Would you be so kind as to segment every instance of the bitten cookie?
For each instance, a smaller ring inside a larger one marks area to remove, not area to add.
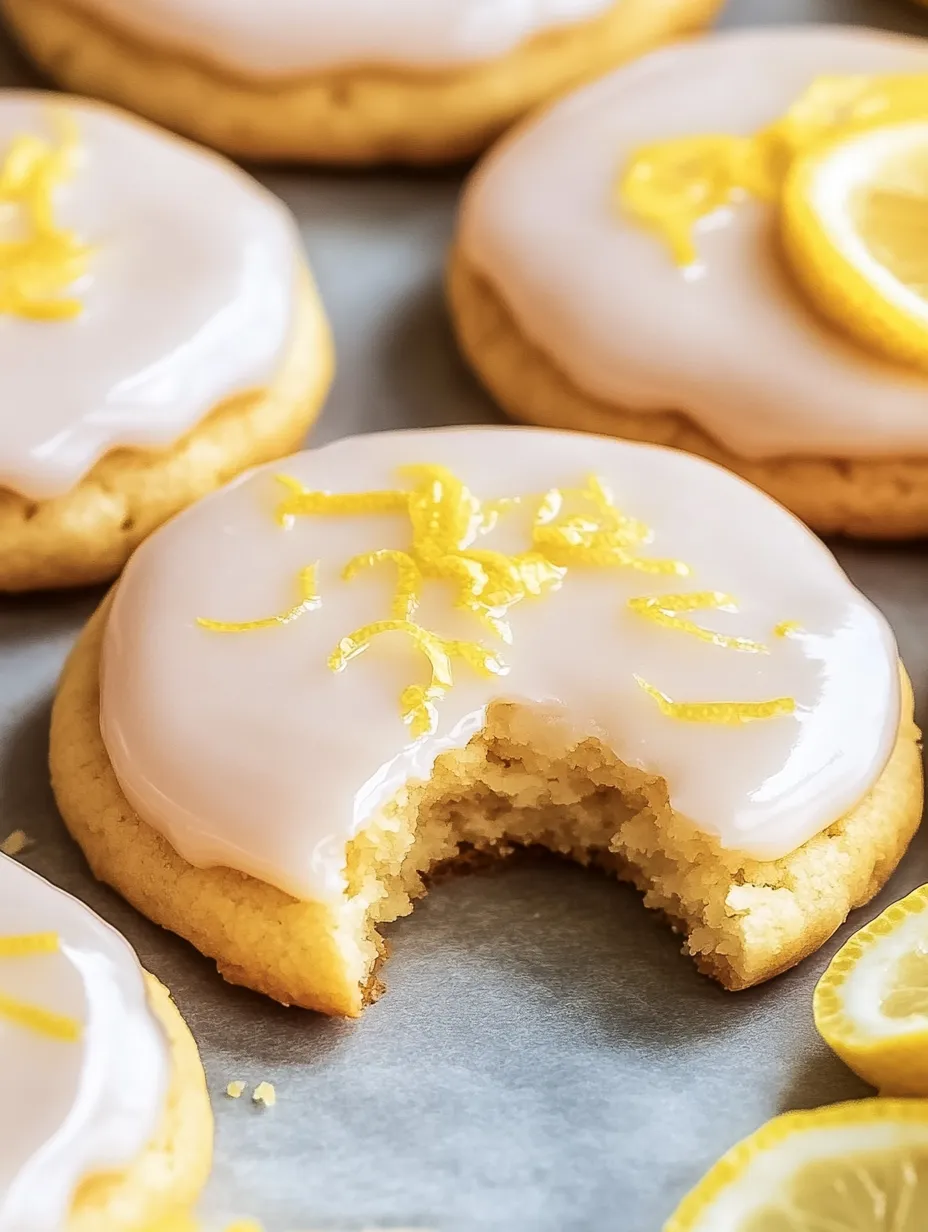
[[[922,214],[928,201],[928,182],[920,178],[928,142],[928,50],[924,41],[839,27],[728,33],[655,54],[576,93],[515,133],[477,168],[463,198],[449,274],[451,311],[463,352],[504,410],[515,418],[546,426],[574,428],[681,447],[714,459],[767,490],[818,530],[884,538],[928,533],[928,304],[919,277]]]
[[[0,97],[0,203],[16,227],[15,237],[0,248],[0,592],[92,583],[114,577],[139,541],[165,519],[243,469],[296,449],[317,414],[331,378],[332,354],[328,326],[303,258],[297,228],[286,207],[249,177],[222,159],[104,105],[50,94],[8,91]]]
[[[148,915],[212,956],[227,979],[323,1012],[356,1016],[378,989],[379,924],[409,912],[430,869],[474,850],[504,854],[517,844],[540,844],[633,882],[682,934],[699,968],[733,990],[768,979],[813,951],[888,879],[920,821],[923,782],[911,696],[885,619],[851,585],[827,550],[778,504],[719,468],[682,453],[575,434],[505,429],[449,430],[351,438],[254,473],[187,511],[144,543],[72,652],[53,709],[50,768],[62,816],[96,872]]]
[[[251,159],[368,163],[382,161],[437,162],[464,157],[482,149],[515,118],[541,102],[641,52],[711,21],[722,0],[531,0],[515,5],[473,0],[323,0],[296,4],[289,0],[29,0],[2,0],[0,8],[36,61],[66,87],[114,101],[227,152]]]
[[[4,1097],[0,1104],[0,1232],[145,1232],[168,1217],[183,1215],[192,1208],[208,1176],[212,1153],[212,1119],[205,1081],[195,1043],[164,987],[143,971],[126,941],[81,903],[0,854],[0,1075]]]

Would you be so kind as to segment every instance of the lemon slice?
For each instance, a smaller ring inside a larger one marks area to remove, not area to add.
[[[727,1153],[685,1199],[664,1228],[664,1232],[924,1232],[928,1225],[928,1101],[873,1099],[841,1104],[808,1112],[794,1112],[777,1117]]]
[[[827,1043],[860,1076],[887,1095],[928,1095],[928,886],[923,886],[892,906],[852,937],[835,956],[814,992],[815,1025]]]
[[[872,128],[811,149],[793,162],[784,184],[781,215],[783,245],[795,277],[815,306],[833,323],[873,351],[897,361],[928,368],[928,118]]]

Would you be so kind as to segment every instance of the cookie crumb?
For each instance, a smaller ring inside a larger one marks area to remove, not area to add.
[[[239,1099],[245,1090],[245,1083],[241,1081],[232,1081],[227,1086],[226,1091],[226,1095],[233,1099]]]
[[[274,1106],[276,1102],[276,1091],[272,1084],[265,1081],[260,1083],[253,1092],[252,1099],[254,1103],[270,1107]]]
[[[20,830],[14,830],[7,838],[0,843],[0,853],[10,857],[15,857],[19,855],[31,845],[31,841],[24,831]]]

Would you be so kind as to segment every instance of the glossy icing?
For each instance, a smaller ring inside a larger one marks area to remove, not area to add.
[[[928,46],[922,41],[862,30],[809,27],[721,34],[654,54],[578,92],[511,136],[478,168],[463,198],[458,237],[461,256],[490,282],[510,310],[521,332],[543,350],[580,389],[611,404],[638,411],[681,410],[741,456],[757,458],[796,454],[841,457],[928,453],[928,378],[876,357],[814,316],[778,253],[774,204],[752,199],[702,220],[696,227],[697,269],[679,269],[663,240],[617,207],[614,186],[633,151],[656,141],[714,132],[751,135],[781,117],[815,79],[829,74],[927,72]]]
[[[173,520],[138,549],[118,586],[106,631],[102,659],[101,728],[111,761],[128,800],[191,864],[232,866],[308,900],[341,895],[345,844],[409,778],[427,777],[438,751],[462,745],[483,723],[486,707],[495,697],[528,700],[565,716],[570,731],[599,734],[625,761],[666,776],[675,808],[731,847],[767,858],[790,851],[855,805],[881,773],[897,735],[899,702],[895,645],[885,620],[850,584],[830,554],[801,524],[757,491],[713,466],[683,454],[587,436],[498,428],[389,433],[346,440],[256,471]],[[629,568],[570,568],[563,583],[506,611],[513,638],[508,646],[469,611],[454,608],[448,582],[427,581],[414,619],[444,637],[475,640],[505,660],[506,673],[486,675],[455,659],[452,685],[435,704],[436,730],[416,741],[400,718],[405,689],[428,682],[428,666],[407,637],[389,633],[335,673],[326,660],[350,632],[390,615],[398,572],[385,564],[343,579],[342,568],[357,553],[410,547],[409,519],[404,512],[298,515],[285,527],[274,519],[285,491],[276,474],[337,493],[393,490],[411,462],[449,466],[480,498],[527,497],[503,514],[481,548],[524,552],[537,499],[552,487],[579,487],[592,472],[602,476],[623,511],[653,528],[646,555],[686,562],[690,573],[668,577]],[[711,590],[733,596],[738,612],[712,608],[685,613],[700,627],[766,644],[767,653],[746,653],[644,617],[627,602],[640,595]],[[760,702],[790,696],[796,710],[750,723],[687,722],[665,715],[635,675],[677,702]],[[302,571],[312,564],[320,605],[296,618],[236,635],[202,627],[199,619],[250,622],[293,609]]]
[[[120,936],[82,904],[8,858],[0,854],[0,936],[55,932],[59,940],[58,952],[21,957],[0,957],[0,992],[77,1020],[82,1029],[77,1042],[51,1038],[0,1018],[0,1232],[63,1232],[76,1186],[93,1173],[126,1168],[143,1152],[164,1113],[169,1071],[169,1050],[160,1026],[148,1008],[143,973],[132,950]]]
[[[251,0],[71,0],[78,6],[133,34],[229,68],[251,74],[272,76],[374,64],[425,69],[464,66],[505,54],[539,32],[594,18],[616,4],[617,0],[388,0],[266,0],[260,5]]]
[[[103,454],[117,446],[164,447],[176,441],[227,396],[265,385],[275,374],[289,341],[295,303],[296,229],[284,205],[228,162],[103,105],[34,92],[5,91],[0,101],[0,156],[25,132],[54,142],[61,117],[75,122],[79,144],[72,174],[55,191],[56,220],[92,248],[87,272],[71,290],[83,307],[73,320],[32,320],[0,314],[0,396],[6,409],[0,421],[0,484],[35,500],[68,492]]]

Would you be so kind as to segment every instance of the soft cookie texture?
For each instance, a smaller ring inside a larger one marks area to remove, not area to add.
[[[752,135],[779,120],[824,75],[928,73],[925,42],[871,31],[821,27],[725,33],[655,54],[603,78],[528,122],[486,157],[465,191],[447,279],[453,320],[462,351],[503,410],[517,420],[675,446],[712,459],[769,492],[818,531],[876,538],[919,536],[928,532],[928,383],[923,373],[880,357],[817,315],[781,256],[774,204],[749,198],[699,225],[694,236],[698,265],[682,270],[662,236],[624,208],[618,184],[636,150],[709,133]]]
[[[280,371],[266,388],[228,398],[172,447],[156,450],[120,448],[107,453],[71,491],[47,500],[34,500],[0,486],[0,590],[11,592],[94,584],[115,576],[140,542],[169,517],[246,468],[287,454],[299,446],[317,417],[331,380],[334,360],[330,331],[318,295],[308,275],[300,279],[294,333]]]
[[[196,1044],[167,990],[153,976],[147,976],[150,1002],[169,1039],[172,1068],[167,1110],[156,1136],[135,1163],[125,1172],[87,1178],[76,1193],[66,1232],[146,1232],[172,1216],[187,1213],[194,1205],[208,1178],[212,1161],[213,1121],[204,1074]]]
[[[633,882],[680,932],[699,967],[733,990],[767,979],[813,951],[889,877],[921,819],[923,780],[910,691],[889,626],[816,539],[781,507],[722,469],[680,452],[575,434],[495,428],[390,433],[344,440],[252,473],[175,518],[141,547],[69,658],[53,710],[50,771],[62,815],[97,873],[153,919],[190,939],[233,981],[327,1013],[357,1014],[377,989],[381,923],[407,913],[435,867],[535,843]]]
[[[296,220],[280,200],[228,160],[105,104],[48,92],[10,90],[0,95],[0,204],[21,238],[2,249],[0,396],[8,410],[0,422],[0,593],[93,583],[114,577],[137,544],[158,524],[240,471],[290,451],[300,443],[320,409],[334,369],[330,331],[305,259]]]
[[[919,734],[913,722],[911,690],[906,679],[898,741],[884,773],[859,805],[790,855],[773,862],[745,860],[685,833],[676,868],[666,866],[650,818],[666,816],[666,798],[653,780],[620,772],[598,751],[583,750],[572,760],[545,756],[543,731],[504,711],[485,736],[440,761],[432,785],[408,793],[391,820],[402,838],[413,824],[420,828],[417,840],[405,861],[390,850],[397,840],[390,832],[364,835],[348,850],[349,879],[356,891],[376,875],[386,892],[375,918],[380,922],[407,914],[426,888],[423,874],[475,847],[499,856],[511,851],[510,834],[585,861],[595,860],[644,891],[646,902],[687,935],[686,945],[700,969],[734,991],[768,980],[814,952],[842,925],[850,911],[867,903],[888,881],[919,825],[923,804]],[[156,922],[180,934],[213,959],[226,980],[255,989],[283,1002],[338,1015],[356,1016],[381,988],[376,978],[360,982],[353,923],[323,903],[301,901],[256,878],[225,868],[196,868],[181,858],[163,837],[135,813],[119,787],[99,730],[99,658],[107,611],[105,604],[84,631],[67,663],[52,715],[51,776],[61,813],[95,873]],[[591,853],[584,841],[603,827],[594,803],[619,787],[644,796],[648,815],[617,852]],[[560,806],[568,820],[564,831],[552,827],[550,805]],[[549,775],[559,776],[563,785],[551,801]],[[384,951],[375,931],[371,943]]]
[[[539,103],[650,48],[710,22],[722,0],[608,0],[583,6],[572,23],[555,4],[556,19],[535,18],[526,31],[494,41],[492,6],[481,6],[468,23],[466,11],[449,14],[444,24],[458,31],[459,47],[438,46],[406,61],[395,45],[404,14],[390,11],[394,29],[380,47],[376,15],[341,0],[330,12],[320,6],[318,22],[353,26],[358,50],[344,38],[325,59],[325,30],[315,32],[313,15],[302,19],[306,64],[300,64],[298,31],[287,43],[287,13],[261,8],[261,21],[273,31],[256,30],[250,40],[239,28],[233,54],[223,55],[222,17],[199,14],[195,3],[181,7],[150,0],[135,13],[128,6],[93,0],[3,0],[2,10],[35,61],[67,87],[114,101],[235,156],[252,159],[362,163],[383,161],[438,162],[470,156],[486,146],[511,121]],[[405,19],[414,43],[418,21],[434,29],[437,20],[413,4]],[[485,55],[478,54],[482,39],[490,39]],[[261,54],[269,38],[275,40],[271,52]]]
[[[918,537],[928,533],[928,461],[913,457],[892,457],[887,459],[791,457],[755,461],[738,455],[703,430],[682,411],[638,411],[622,408],[584,392],[559,368],[551,356],[524,336],[495,287],[469,264],[459,248],[452,255],[447,284],[457,337],[463,352],[500,407],[513,419],[549,428],[566,428],[674,447],[709,458],[765,490],[820,533],[879,539]]]

